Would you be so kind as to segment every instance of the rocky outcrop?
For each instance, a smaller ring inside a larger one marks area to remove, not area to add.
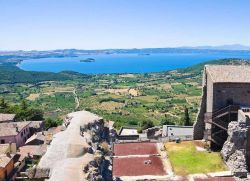
[[[149,128],[144,131],[146,134],[148,139],[154,139],[156,140],[162,137],[162,133],[163,131],[162,126],[157,126],[155,127]]]
[[[53,139],[46,153],[42,158],[38,165],[37,169],[49,169],[50,173],[49,180],[54,181],[61,181],[76,180],[80,181],[87,180],[95,181],[102,180],[110,180],[110,178],[104,179],[103,172],[103,164],[106,160],[105,156],[108,155],[107,148],[106,151],[103,147],[103,142],[108,140],[107,136],[109,135],[105,126],[104,122],[102,118],[96,115],[86,111],[80,111],[72,113],[67,116],[69,118],[67,128],[63,131],[56,134]],[[108,173],[108,167],[110,164],[109,162],[108,165],[104,170]],[[108,143],[106,143],[106,147],[110,148],[109,147]]]
[[[226,142],[225,142],[221,151],[221,154],[225,161],[228,166],[233,173],[236,177],[245,178],[247,177],[247,165],[245,153],[246,151],[246,141],[247,131],[246,122],[242,120],[237,121],[239,122],[234,121],[229,123],[228,130],[228,138]]]

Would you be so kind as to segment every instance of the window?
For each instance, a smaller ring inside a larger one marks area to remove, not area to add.
[[[5,140],[1,140],[1,144],[5,144]]]

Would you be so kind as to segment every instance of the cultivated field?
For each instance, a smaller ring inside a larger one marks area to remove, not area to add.
[[[197,113],[201,92],[200,83],[201,81],[200,76],[189,74],[182,75],[175,71],[150,74],[128,74],[94,75],[89,78],[83,79],[77,79],[70,81],[48,81],[37,84],[24,84],[20,83],[15,85],[10,85],[0,84],[0,95],[4,96],[8,102],[19,102],[25,98],[31,106],[38,107],[45,111],[45,117],[60,117],[70,112],[74,111],[76,107],[80,110],[84,109],[98,114],[108,120],[115,121],[114,127],[118,128],[125,125],[140,126],[141,122],[145,120],[151,120],[156,125],[168,123],[183,124],[184,106],[188,107],[191,120],[193,122]],[[76,96],[79,101],[79,107],[76,100]],[[192,81],[189,81],[190,77],[192,77]]]

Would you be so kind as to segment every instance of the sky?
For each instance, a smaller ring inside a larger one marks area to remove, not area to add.
[[[40,50],[63,49],[73,48],[80,49],[133,48],[145,48],[191,46],[211,45],[241,44],[250,46],[250,5],[249,0],[0,0],[0,50]]]

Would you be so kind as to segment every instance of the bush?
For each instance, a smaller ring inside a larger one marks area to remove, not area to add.
[[[142,128],[138,128],[137,131],[138,133],[142,133],[143,129],[142,131]]]
[[[63,122],[63,120],[58,118],[57,119],[53,119],[49,118],[45,120],[45,129],[47,130],[52,127],[56,127],[62,124]]]
[[[144,130],[149,128],[154,127],[154,123],[150,120],[143,120],[141,124],[141,129]]]
[[[161,120],[160,124],[163,125],[175,125],[175,121],[173,119],[167,118],[162,120]]]

